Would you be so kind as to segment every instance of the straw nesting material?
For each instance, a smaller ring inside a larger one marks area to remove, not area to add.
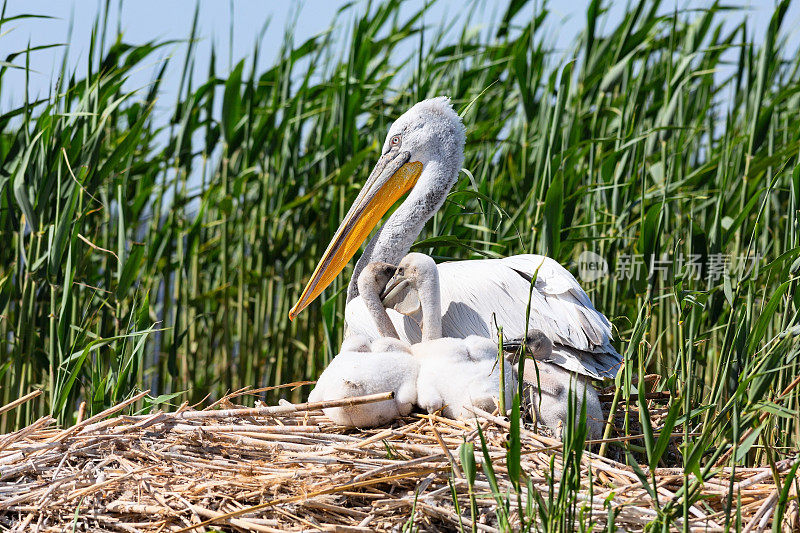
[[[259,408],[195,410],[184,407],[177,412],[132,417],[118,414],[146,394],[142,393],[113,408],[63,430],[48,416],[14,433],[0,436],[0,529],[18,531],[110,530],[134,532],[227,530],[261,532],[319,530],[358,532],[397,530],[410,520],[422,531],[471,530],[468,489],[457,448],[465,439],[475,444],[478,475],[474,488],[478,502],[477,530],[488,532],[498,531],[495,501],[481,467],[482,455],[475,425],[480,422],[502,491],[513,491],[505,464],[508,419],[475,409],[476,420],[470,424],[421,413],[400,420],[390,426],[366,431],[350,430],[331,424],[320,411],[325,404],[288,404]],[[586,452],[582,460],[582,485],[577,505],[601,527],[609,517],[606,500],[617,510],[617,527],[639,531],[656,516],[656,506],[632,469],[622,463]],[[770,527],[778,497],[771,468],[736,469],[733,496],[740,498],[743,523],[752,531]],[[547,495],[551,457],[558,480],[564,459],[558,442],[529,430],[523,430],[521,464],[536,490]],[[725,521],[724,506],[730,486],[730,469],[721,468],[703,484],[702,497],[690,508],[692,530],[720,531]],[[675,497],[683,482],[683,474],[673,467],[655,471],[661,505]],[[785,527],[797,527],[796,501],[787,509]],[[778,474],[785,474],[794,462],[790,459],[777,463]],[[351,402],[379,401],[388,395],[371,395]],[[512,526],[519,523],[514,496],[511,515]],[[451,483],[458,495],[460,516],[453,503]],[[0,414],[21,404],[20,400],[0,409]],[[230,404],[231,397],[215,404]]]

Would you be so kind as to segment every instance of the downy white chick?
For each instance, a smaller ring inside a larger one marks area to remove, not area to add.
[[[417,404],[430,413],[443,408],[444,415],[453,418],[469,419],[475,415],[466,408],[471,405],[491,412],[495,406],[495,398],[499,398],[500,370],[497,361],[497,345],[490,339],[478,336],[463,338],[442,338],[442,316],[438,272],[435,262],[429,256],[413,252],[404,257],[398,266],[395,275],[386,287],[384,301],[391,301],[396,290],[410,291],[418,296],[418,306],[411,305],[415,315],[421,318],[422,341],[411,346],[411,351],[419,364],[419,372],[417,380]],[[507,403],[511,401],[515,381],[512,369],[507,365],[504,376]],[[376,308],[370,312],[377,318],[380,313],[386,316],[380,320],[389,320],[385,312]],[[400,313],[404,311],[403,306],[398,306]]]
[[[430,413],[441,409],[445,416],[456,419],[472,419],[475,415],[467,407],[472,406],[490,412],[494,410],[499,397],[500,369],[497,359],[497,347],[494,342],[487,338],[479,336],[471,336],[464,339],[444,338],[422,342],[412,346],[412,351],[419,364],[419,373],[417,381],[417,404]],[[507,365],[504,372],[505,399],[507,406],[511,403],[516,382],[511,365]]]
[[[418,363],[412,356],[407,343],[395,338],[380,338],[370,343],[365,337],[355,335],[347,338],[342,345],[342,352],[335,357],[321,375],[309,396],[309,402],[327,401],[391,391],[395,396],[391,400],[351,406],[326,408],[323,412],[335,423],[351,427],[370,427],[384,424],[409,413],[416,402],[416,383],[418,372]],[[380,263],[375,263],[364,269],[359,277],[359,286],[366,301],[375,300],[381,308],[380,294],[395,271],[395,266]],[[378,324],[389,334],[397,335],[387,316],[389,331],[385,321]]]
[[[552,351],[552,343],[541,331],[535,330],[529,333],[526,344],[528,358],[525,362],[523,375],[530,408],[536,420],[551,430],[555,437],[561,439],[564,427],[568,422],[568,401],[571,393],[575,401],[575,418],[573,423],[577,425],[580,421],[581,406],[585,395],[587,434],[588,439],[597,439],[602,437],[603,417],[601,405],[596,390],[585,376],[567,370],[558,365],[548,361]]]
[[[315,387],[309,395],[308,402],[317,402],[334,400],[385,392],[394,392],[394,399],[351,406],[326,408],[323,413],[335,423],[350,427],[371,427],[384,424],[410,413],[416,401],[416,386],[418,363],[409,352],[385,352],[375,353],[353,352],[342,352],[334,358],[319,378]]]

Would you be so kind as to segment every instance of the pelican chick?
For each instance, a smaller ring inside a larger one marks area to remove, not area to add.
[[[368,351],[375,352],[390,352],[401,351],[410,353],[410,344],[400,339],[396,329],[382,303],[381,296],[387,284],[394,275],[396,270],[395,266],[387,263],[375,262],[366,266],[359,275],[357,282],[364,304],[376,326],[380,336],[368,344]],[[362,343],[363,335],[347,335],[342,347],[351,343]],[[353,337],[358,340],[351,341]]]
[[[417,361],[412,357],[408,344],[400,340],[385,310],[382,314],[376,312],[374,319],[379,330],[384,336],[371,341],[362,335],[349,334],[342,344],[342,352],[335,357],[321,375],[309,396],[309,402],[326,401],[391,391],[396,395],[392,400],[373,403],[324,409],[325,415],[337,424],[352,427],[371,427],[389,422],[410,412],[416,400]],[[365,304],[370,310],[383,309],[380,297],[387,283],[395,272],[395,266],[376,262],[363,269],[357,281]]]
[[[579,424],[581,406],[585,396],[587,435],[589,439],[602,438],[603,414],[597,391],[592,385],[587,377],[565,369],[550,361],[552,357],[552,342],[539,330],[530,331],[526,341],[526,355],[529,359],[524,363],[523,376],[532,416],[539,422],[551,430],[555,437],[561,439],[564,426],[568,423],[568,405],[570,394],[574,398],[576,407],[573,424]]]
[[[497,347],[494,342],[487,338],[479,336],[471,336],[465,339],[445,338],[423,342],[411,346],[412,352],[419,363],[419,372],[417,380],[417,404],[430,413],[442,409],[443,414],[450,418],[464,420],[474,418],[474,413],[467,408],[473,406],[489,412],[493,411],[496,405],[496,399],[500,397],[500,367],[497,363]],[[515,387],[515,376],[510,364],[504,369],[505,402],[510,405]]]
[[[411,345],[411,351],[419,365],[417,381],[417,405],[431,413],[442,408],[444,416],[460,419],[467,419],[475,416],[467,407],[472,406],[491,411],[495,408],[495,399],[500,396],[500,370],[497,364],[497,344],[490,339],[480,336],[471,336],[464,338],[442,338],[442,317],[438,270],[433,258],[419,253],[410,253],[402,259],[393,277],[387,285],[383,297],[383,303],[395,300],[401,302],[400,309],[419,318],[422,341]],[[510,403],[515,379],[510,364],[504,371],[506,401]],[[382,314],[381,320],[388,320],[388,315],[382,306],[370,311],[375,316]],[[399,296],[401,291],[405,294],[412,293],[417,300],[413,302],[404,296]]]
[[[399,339],[398,332],[385,310],[380,296],[396,271],[396,266],[383,262],[374,262],[367,265],[358,276],[357,285],[364,304],[376,326],[380,337]]]
[[[358,405],[322,409],[325,415],[337,424],[350,427],[371,427],[385,424],[410,413],[416,401],[416,385],[418,370],[418,363],[410,353],[401,351],[372,353],[356,352],[343,352],[337,355],[323,372],[308,398],[309,402],[320,402],[386,392],[394,392],[394,399]]]

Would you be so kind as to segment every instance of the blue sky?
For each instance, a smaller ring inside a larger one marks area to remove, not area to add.
[[[263,40],[261,66],[265,68],[273,63],[284,36],[286,25],[294,19],[296,40],[300,41],[330,28],[337,11],[348,2],[341,0],[307,0],[302,2],[251,0],[199,0],[200,42],[198,46],[196,71],[201,78],[207,73],[210,44],[215,43],[218,55],[218,69],[222,75],[228,70],[229,58],[235,63],[240,59],[251,57],[254,43],[268,20],[269,25]],[[5,16],[27,13],[50,15],[52,20],[20,20],[4,25],[0,31],[0,59],[27,46],[70,42],[69,61],[80,73],[87,56],[92,25],[98,13],[104,9],[105,0],[8,0]],[[119,22],[125,41],[135,44],[164,39],[187,39],[197,3],[193,0],[112,0],[109,33],[113,36]],[[569,2],[551,2],[548,34],[557,48],[565,48],[583,25],[587,0],[576,0]],[[63,48],[34,52],[31,58],[30,97],[46,96],[60,64]],[[131,83],[143,85],[150,80],[159,60],[169,54],[177,59],[163,87],[162,102],[174,102],[183,50],[183,43],[165,48],[161,56],[152,56],[152,69],[133,77]],[[7,73],[0,95],[0,109],[8,109],[24,101],[24,76],[21,71]],[[745,2],[740,3],[751,7],[747,20],[755,35],[763,35],[775,4],[771,0]],[[463,12],[463,1],[441,0],[434,3],[425,21],[432,26]],[[488,0],[471,0],[478,5],[480,14],[473,23],[486,24],[502,14],[505,3]],[[800,8],[797,2],[791,8],[784,25],[793,41],[797,41],[796,27],[800,21]],[[669,11],[676,5],[692,8],[710,5],[709,1],[687,1],[665,6]],[[623,10],[625,2],[615,2],[607,17],[613,21]],[[409,9],[416,9],[424,3],[420,0],[408,0]],[[529,16],[537,0],[520,17]],[[363,0],[356,0],[356,8],[367,5]],[[342,18],[340,24],[353,18]]]

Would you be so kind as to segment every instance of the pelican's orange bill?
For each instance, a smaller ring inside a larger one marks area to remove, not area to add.
[[[383,216],[394,203],[414,186],[422,171],[422,162],[407,162],[408,154],[386,155],[381,158],[342,222],[338,228],[298,301],[288,313],[291,321],[318,296],[336,278]]]

